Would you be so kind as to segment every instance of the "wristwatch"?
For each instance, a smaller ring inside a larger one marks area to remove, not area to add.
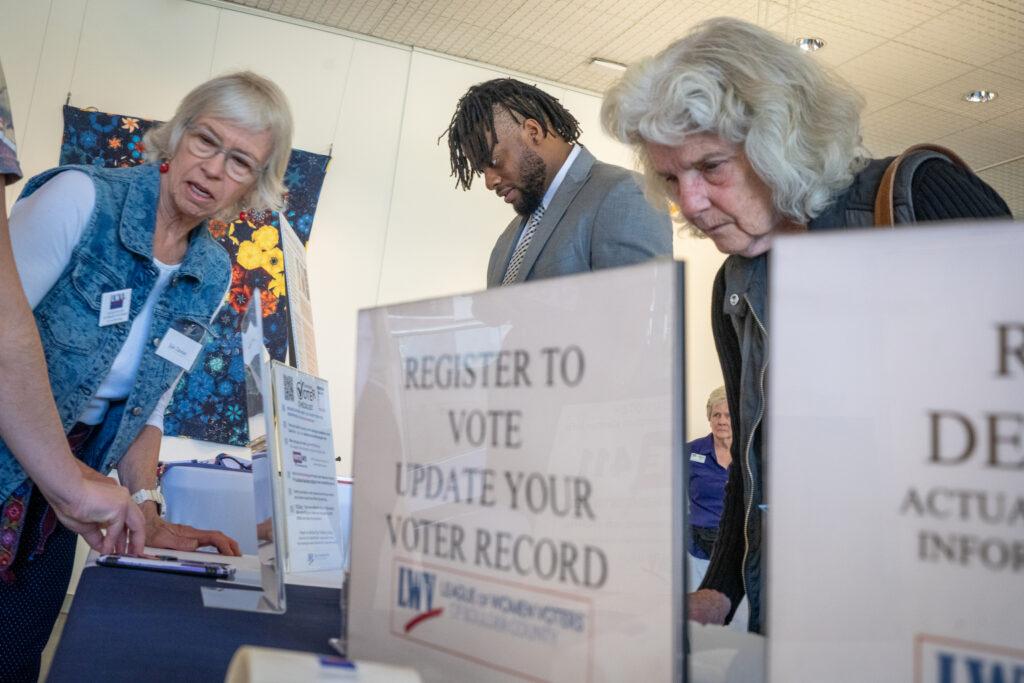
[[[164,497],[159,489],[142,489],[131,495],[132,499],[136,504],[140,505],[147,501],[151,501],[155,503],[157,507],[158,514],[160,514],[165,503]]]

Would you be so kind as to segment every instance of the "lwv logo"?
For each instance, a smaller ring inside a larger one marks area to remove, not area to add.
[[[428,619],[439,616],[443,613],[443,608],[434,608],[434,598],[436,593],[437,579],[435,574],[399,566],[397,603],[398,607],[415,611],[419,613],[407,622],[404,627],[404,632],[408,633],[419,624]]]
[[[916,645],[915,680],[920,683],[1024,683],[1024,651],[1003,647],[927,635],[918,635]]]

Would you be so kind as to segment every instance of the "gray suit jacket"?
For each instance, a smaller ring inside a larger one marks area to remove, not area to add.
[[[551,277],[632,264],[672,253],[671,223],[666,210],[660,213],[645,200],[636,174],[620,167],[598,161],[586,148],[581,148],[580,153],[567,173],[544,214],[525,255],[516,282]],[[500,286],[526,218],[516,217],[498,239],[491,253],[487,275],[487,287]]]

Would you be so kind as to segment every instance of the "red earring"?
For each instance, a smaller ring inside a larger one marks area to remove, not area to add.
[[[161,163],[160,162],[159,169],[160,173],[165,174],[169,171],[169,163],[165,161]]]
[[[241,211],[239,214],[239,220],[243,221],[247,221],[248,215],[246,211]]]

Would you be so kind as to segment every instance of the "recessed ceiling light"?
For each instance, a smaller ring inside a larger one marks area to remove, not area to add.
[[[969,102],[976,103],[983,103],[993,101],[998,95],[998,93],[994,91],[984,90],[975,90],[964,95],[963,99]]]
[[[803,52],[814,52],[824,47],[826,42],[822,39],[817,37],[803,37],[797,38],[794,42]]]
[[[619,71],[624,71],[628,68],[627,65],[618,62],[596,57],[590,60],[590,64],[593,65]]]

